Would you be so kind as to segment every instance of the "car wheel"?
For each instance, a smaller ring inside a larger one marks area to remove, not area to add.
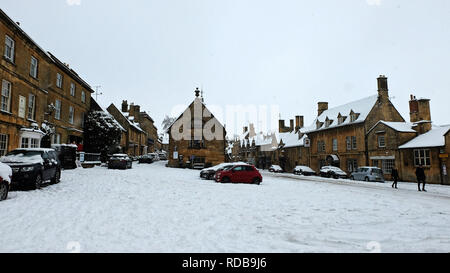
[[[353,175],[352,177],[351,175],[350,179],[353,180],[355,180]]]
[[[9,185],[5,182],[1,183],[0,184],[0,201],[6,200],[8,195],[9,187]]]
[[[365,181],[368,182],[370,181],[368,177],[365,177]]]
[[[40,174],[38,174],[35,179],[33,186],[33,189],[36,190],[41,188],[42,184],[42,178]]]
[[[254,184],[260,185],[260,183],[261,183],[259,178],[254,178],[252,182]]]
[[[51,182],[52,184],[56,184],[60,182],[61,175],[61,171],[60,170],[56,170],[55,176],[54,177]]]
[[[223,179],[222,177],[222,183],[230,183],[230,179],[228,177],[224,177]]]

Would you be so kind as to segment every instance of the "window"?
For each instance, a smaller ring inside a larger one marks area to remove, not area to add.
[[[430,166],[431,164],[430,150],[428,149],[417,149],[415,150],[414,151],[414,159],[415,165],[416,167],[421,165],[424,166]]]
[[[34,57],[32,55],[31,59],[30,70],[30,74],[33,78],[37,78],[38,72],[38,60]]]
[[[18,114],[18,116],[21,118],[25,118],[26,108],[26,98],[23,96],[19,96]]]
[[[378,146],[379,148],[383,148],[386,147],[385,137],[384,135],[380,135],[379,137],[378,135]]]
[[[71,83],[70,88],[70,94],[71,96],[75,96],[75,93],[76,89],[75,91],[76,88],[74,83]]]
[[[348,159],[347,162],[347,169],[349,172],[353,172],[357,170],[358,168],[358,164],[356,159]]]
[[[28,107],[28,119],[34,120],[35,118],[35,96],[33,94],[29,94]]]
[[[63,80],[63,76],[59,73],[57,73],[56,78],[56,85],[58,88],[62,88]]]
[[[338,124],[340,124],[344,123],[345,119],[345,117],[344,116],[340,116],[339,118],[338,116]]]
[[[8,145],[8,135],[4,134],[0,134],[0,157],[5,155],[7,151]]]
[[[55,119],[60,120],[61,116],[61,101],[59,100],[55,100]]]
[[[21,148],[29,148],[29,138],[22,138],[21,141]]]
[[[39,148],[39,139],[33,138],[31,138],[30,145],[31,143],[30,148]]]
[[[377,160],[372,160],[372,166],[377,167],[379,167],[379,161]]]
[[[1,106],[0,110],[7,112],[10,112],[10,107],[11,89],[11,83],[5,80],[2,81],[1,101]]]
[[[327,119],[325,122],[325,127],[329,128],[328,127],[333,123],[333,120],[331,120]]]
[[[84,104],[86,102],[86,98],[85,91],[82,91],[81,94],[81,100]]]
[[[61,135],[59,134],[54,134],[52,140],[52,144],[61,144]]]
[[[197,149],[201,149],[206,148],[206,145],[204,140],[190,140],[189,143],[189,148]]]
[[[355,150],[357,149],[357,140],[356,136],[353,136],[351,137],[352,141],[352,149]]]
[[[338,140],[337,139],[333,139],[333,151],[338,151]]]
[[[74,122],[74,108],[71,106],[69,106],[69,123],[73,124]]]
[[[14,62],[14,55],[15,47],[15,43],[13,39],[6,35],[5,40],[5,52],[4,54],[5,58],[12,62]]]
[[[81,113],[80,117],[81,123],[81,128],[84,128],[84,121],[85,117],[84,113]]]
[[[325,145],[325,141],[319,141],[317,142],[318,146],[318,150],[319,154],[321,152],[325,152],[325,147],[326,149]]]
[[[351,150],[352,148],[351,141],[351,137],[346,137],[346,144],[347,150]]]
[[[357,115],[355,114],[351,114],[350,117],[350,122],[355,122],[357,119]]]
[[[382,160],[382,169],[384,174],[391,174],[392,172],[392,170],[395,165],[395,160],[393,159],[385,159],[387,160]]]

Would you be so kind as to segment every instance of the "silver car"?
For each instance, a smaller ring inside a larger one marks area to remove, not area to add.
[[[368,181],[380,182],[384,183],[384,177],[383,172],[380,168],[374,167],[360,167],[356,171],[352,173],[350,178],[353,180],[365,181],[370,182]]]

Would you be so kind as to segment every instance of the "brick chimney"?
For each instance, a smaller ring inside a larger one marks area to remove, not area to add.
[[[430,106],[430,100],[425,98],[416,99],[416,96],[412,95],[411,94],[409,103],[410,111],[410,121],[417,125],[413,128],[421,134],[428,132],[432,129],[431,117]]]
[[[290,131],[294,130],[295,126],[294,128],[294,119],[290,119],[290,125],[289,129],[290,127]]]
[[[123,112],[128,112],[128,105],[127,100],[123,100],[121,110]]]
[[[296,125],[295,130],[297,131],[302,128],[304,127],[304,117],[302,116],[295,116]]]
[[[324,111],[328,110],[328,102],[318,102],[318,116],[320,116]]]
[[[378,88],[378,98],[381,100],[389,100],[388,85],[387,77],[385,75],[381,75],[377,78]]]

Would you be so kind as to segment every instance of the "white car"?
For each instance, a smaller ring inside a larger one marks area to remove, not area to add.
[[[7,198],[10,185],[12,177],[12,171],[11,167],[3,163],[0,163],[0,201],[4,200]]]
[[[269,172],[281,173],[285,171],[278,165],[271,165],[269,169],[268,168]]]

